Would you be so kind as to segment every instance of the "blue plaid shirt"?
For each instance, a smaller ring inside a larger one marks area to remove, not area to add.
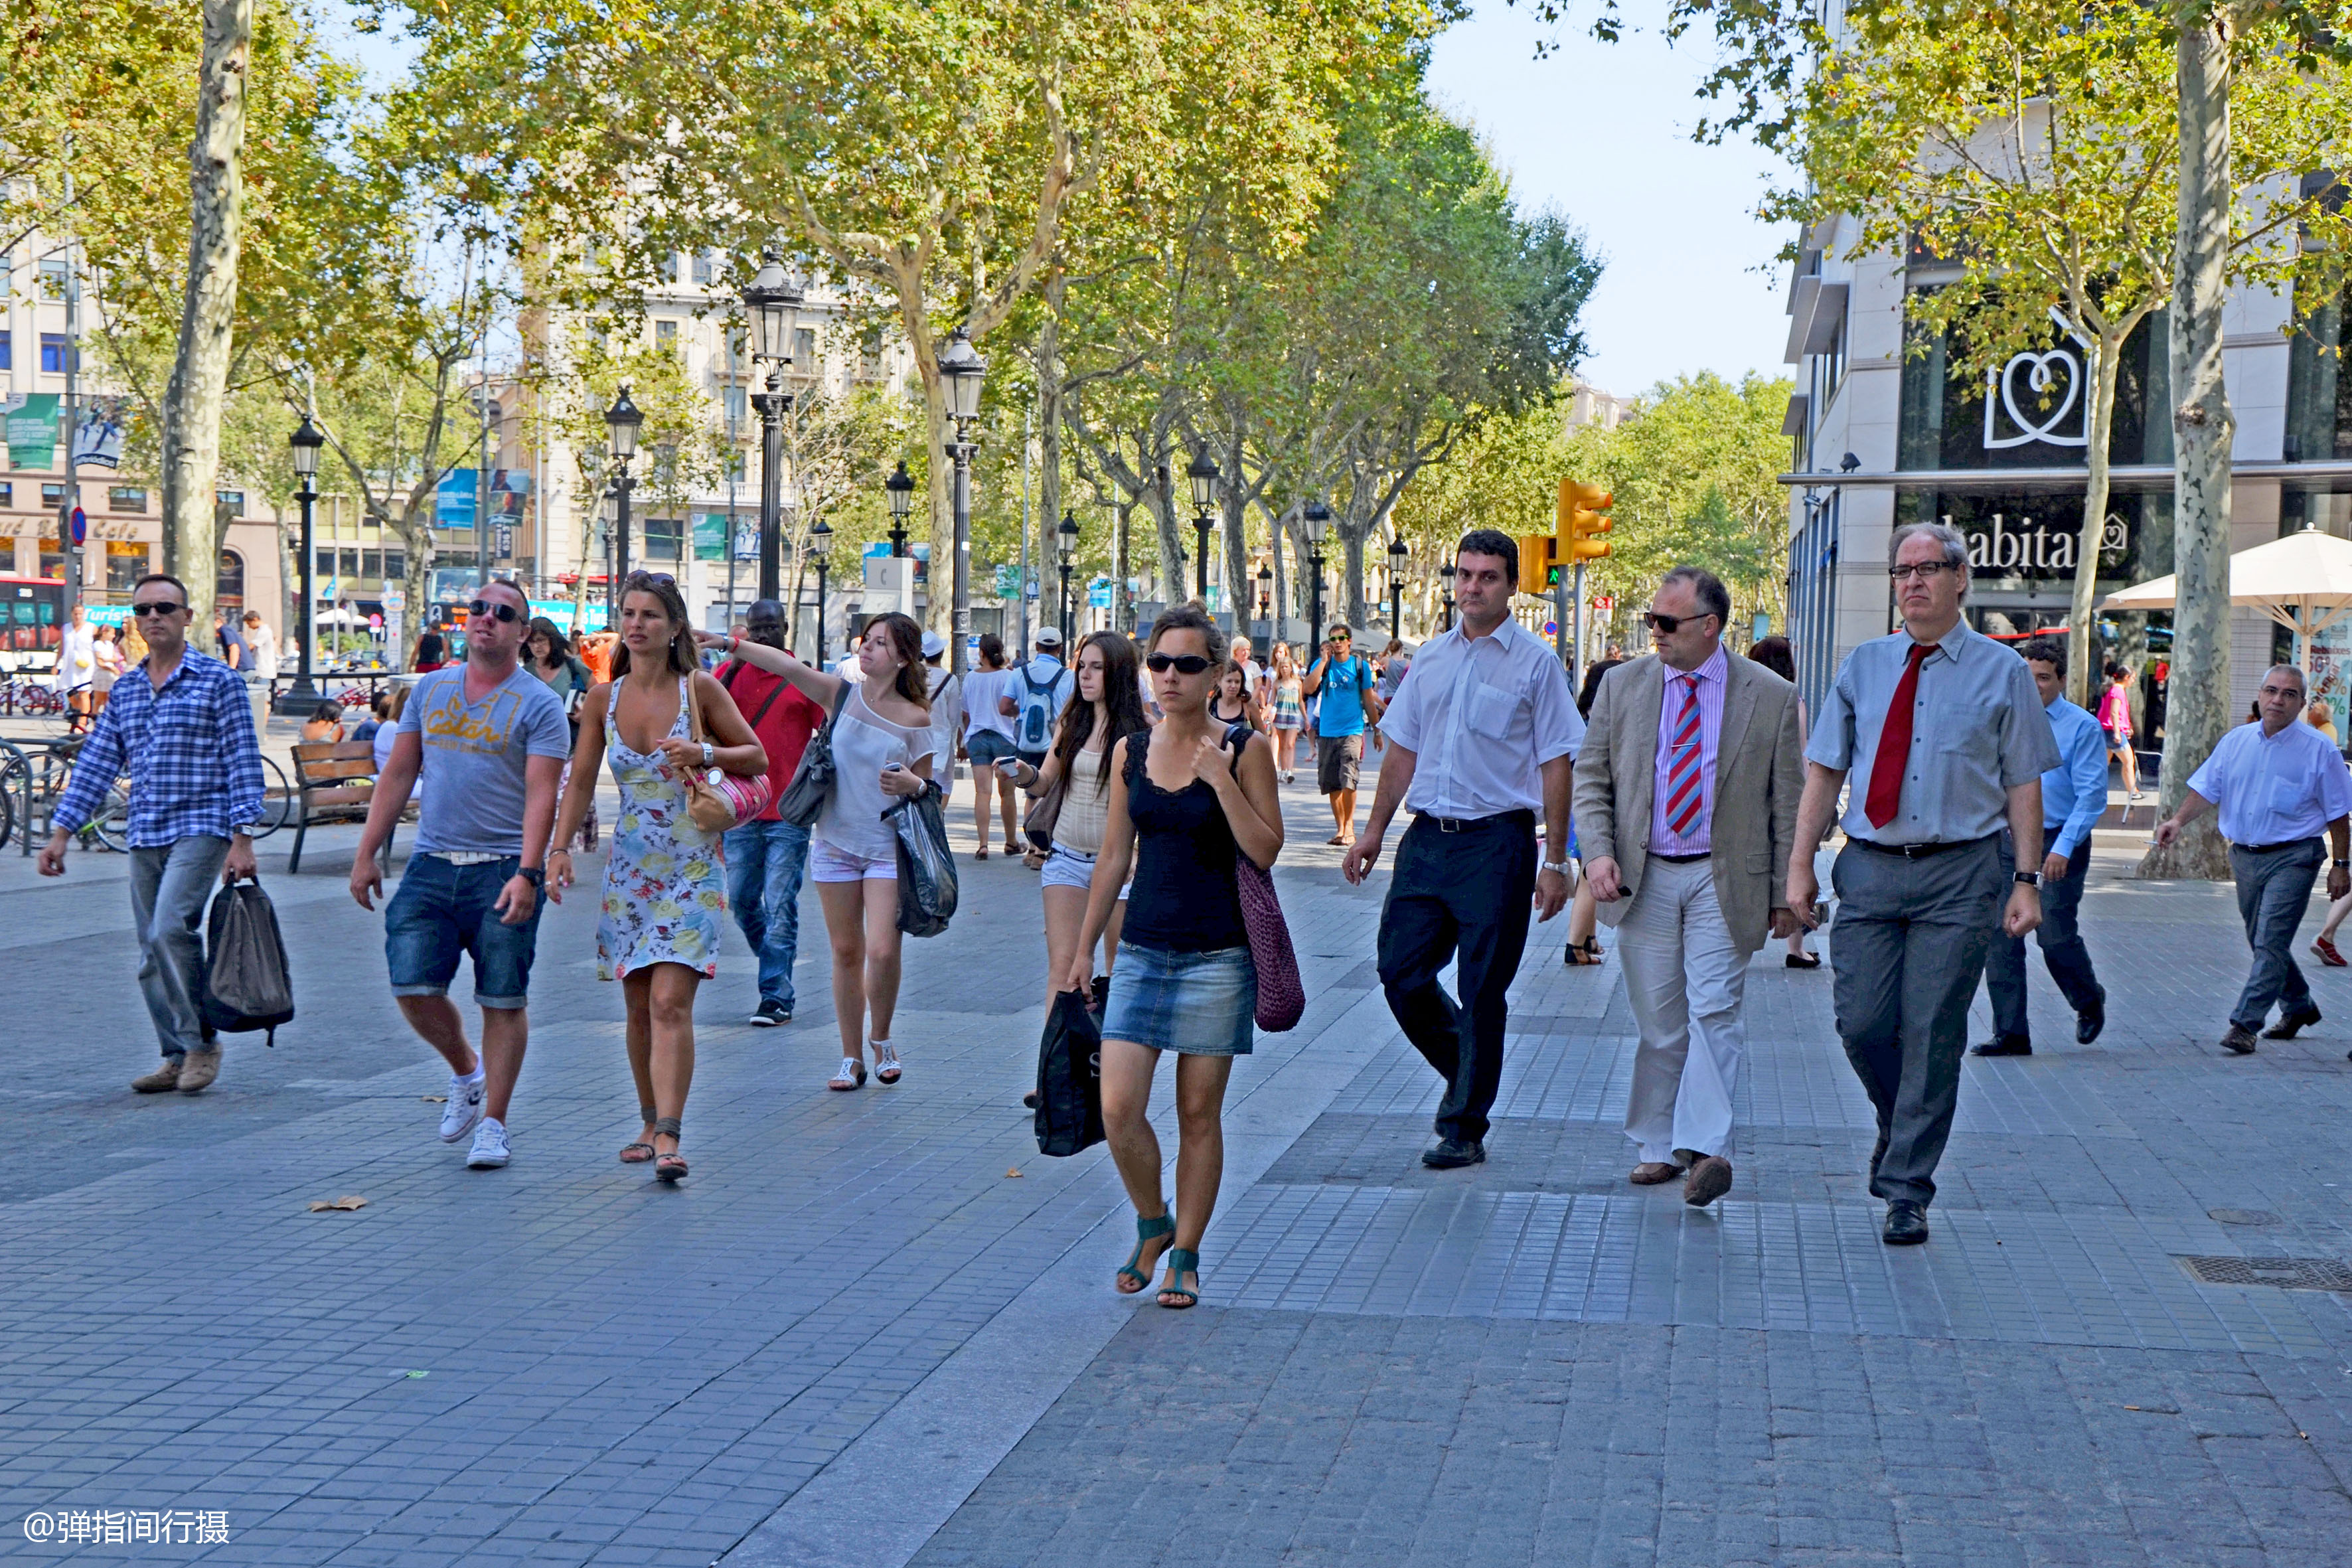
[[[160,690],[152,684],[144,663],[121,676],[78,758],[51,824],[71,834],[84,825],[101,805],[112,782],[126,771],[131,777],[128,841],[133,848],[162,847],[193,836],[226,838],[260,820],[264,804],[264,777],[246,683],[223,662],[190,647]]]

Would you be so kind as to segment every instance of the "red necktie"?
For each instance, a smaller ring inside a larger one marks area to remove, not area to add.
[[[1913,642],[1906,669],[1896,686],[1879,738],[1865,801],[1865,817],[1874,826],[1884,827],[1895,818],[1898,808],[1903,777],[1913,739],[1914,712],[1919,666],[1935,646]]]

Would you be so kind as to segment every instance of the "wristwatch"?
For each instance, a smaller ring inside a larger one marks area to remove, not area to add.
[[[714,749],[711,743],[707,740],[701,742],[703,757],[703,762],[706,767],[712,765],[714,759]]]
[[[544,884],[544,871],[542,868],[520,868],[517,874],[531,885],[536,889],[542,889]]]
[[[1566,858],[1557,861],[1540,861],[1540,869],[1557,873],[1565,877],[1570,870],[1570,862]]]
[[[2013,873],[2013,880],[2019,884],[2032,886],[2039,889],[2042,883],[2042,878],[2041,872],[2020,870]]]

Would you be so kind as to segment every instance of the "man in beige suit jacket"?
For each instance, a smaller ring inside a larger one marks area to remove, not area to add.
[[[1796,928],[1793,914],[1772,900],[1785,884],[1804,778],[1794,687],[1721,644],[1730,605],[1724,584],[1704,569],[1678,565],[1663,579],[1645,620],[1657,653],[1609,671],[1598,691],[1574,773],[1573,812],[1580,848],[1602,921],[1618,929],[1618,947],[1640,1036],[1627,1114],[1627,1132],[1639,1150],[1632,1181],[1652,1185],[1683,1175],[1685,1202],[1705,1207],[1732,1187],[1732,1099],[1745,1039],[1741,1016],[1747,963],[1769,935],[1785,937]]]

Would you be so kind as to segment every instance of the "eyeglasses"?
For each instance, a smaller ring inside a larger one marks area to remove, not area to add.
[[[131,607],[131,614],[139,618],[154,617],[158,618],[180,612],[187,608],[184,605],[173,603],[134,603]]]
[[[1195,676],[1210,669],[1212,660],[1202,656],[1194,655],[1174,656],[1155,652],[1147,657],[1145,662],[1149,669],[1155,673],[1164,672],[1172,668],[1181,675]]]
[[[1670,635],[1676,633],[1685,624],[1693,623],[1706,618],[1713,613],[1708,612],[1695,616],[1676,616],[1645,612],[1641,618],[1646,627]]]
[[[1898,583],[1916,578],[1923,582],[1930,580],[1938,573],[1958,570],[1952,563],[1938,561],[1907,565],[1896,565],[1889,569],[1889,577]]]
[[[467,607],[469,614],[475,616],[489,616],[501,623],[512,623],[523,619],[523,613],[510,604],[477,598],[469,602]]]

